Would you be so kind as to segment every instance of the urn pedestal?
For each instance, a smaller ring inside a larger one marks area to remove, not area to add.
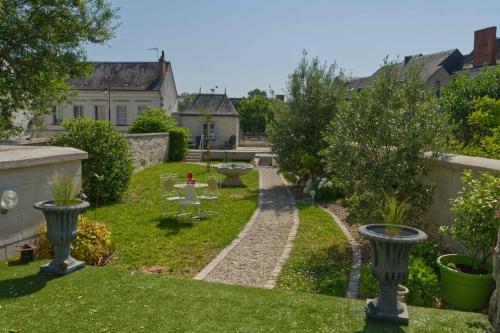
[[[225,175],[225,179],[222,181],[221,186],[226,187],[246,187],[246,185],[241,181],[240,176],[245,175],[253,169],[252,165],[248,163],[221,163],[223,164],[218,164],[214,166],[216,172]]]
[[[41,271],[61,275],[65,275],[85,267],[85,263],[75,259],[70,255],[71,247],[71,242],[77,237],[77,223],[79,214],[89,207],[89,203],[84,200],[74,205],[66,206],[57,206],[51,201],[43,201],[35,204],[34,208],[42,211],[47,222],[47,238],[54,246],[54,259],[48,264],[41,266]]]
[[[373,224],[363,226],[358,228],[358,233],[363,237],[369,240],[371,245],[371,258],[372,264],[371,269],[373,274],[379,282],[379,294],[377,298],[373,299],[368,299],[365,308],[367,318],[371,319],[389,321],[404,325],[408,325],[409,321],[409,316],[407,310],[406,305],[398,300],[398,285],[406,281],[409,271],[408,265],[411,246],[428,238],[424,232],[414,228],[402,226],[397,226],[400,234],[394,235],[389,235],[386,231],[386,225],[382,224]]]

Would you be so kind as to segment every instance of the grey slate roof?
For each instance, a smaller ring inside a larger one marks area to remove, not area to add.
[[[402,74],[405,67],[416,63],[420,65],[421,78],[426,81],[441,68],[445,68],[450,73],[462,67],[461,63],[462,55],[457,49],[452,49],[450,50],[424,55],[414,55],[405,65],[404,61],[396,64],[398,71]],[[383,66],[370,76],[351,80],[348,84],[348,89],[359,89],[372,84],[383,69]],[[461,64],[454,66],[450,63],[458,61]]]
[[[70,80],[70,84],[75,88],[79,90],[104,90],[107,86],[107,79],[111,72],[111,90],[123,90],[127,91],[136,90],[155,91],[159,90],[163,81],[160,71],[160,62],[95,62],[93,72],[89,77]],[[167,71],[171,70],[170,63],[167,61]]]
[[[222,116],[239,116],[235,108],[226,94],[198,94],[189,107],[185,110],[179,113],[181,115],[203,115],[203,110],[207,110],[211,115]]]

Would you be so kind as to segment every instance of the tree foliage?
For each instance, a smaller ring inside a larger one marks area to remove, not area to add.
[[[463,74],[454,75],[451,81],[447,86],[443,88],[441,100],[441,105],[444,111],[449,114],[453,125],[453,132],[456,139],[465,146],[475,144],[474,139],[475,134],[474,129],[474,124],[470,122],[470,117],[477,108],[475,105],[477,99],[486,96],[498,100],[500,99],[500,66],[495,68],[486,68],[479,73],[475,78],[465,73]],[[492,128],[499,126],[498,118],[496,124],[491,124]]]
[[[129,133],[162,133],[167,132],[171,129],[176,126],[176,122],[171,116],[167,115],[165,110],[161,108],[157,107],[149,107],[143,114],[139,115],[129,129]]]
[[[386,64],[373,84],[358,92],[353,92],[348,102],[342,103],[325,136],[329,146],[322,154],[330,171],[343,180],[353,216],[363,223],[372,223],[382,220],[378,208],[384,204],[384,193],[397,196],[398,201],[407,201],[411,206],[408,213],[409,223],[418,223],[424,210],[432,199],[432,188],[423,181],[426,171],[424,164],[424,153],[428,151],[437,151],[447,140],[447,119],[443,113],[437,112],[438,108],[437,100],[431,91],[426,88],[425,83],[420,77],[418,69],[414,67],[402,73],[397,68],[395,64]]]
[[[328,146],[322,135],[327,125],[333,118],[338,111],[340,105],[344,98],[344,85],[341,71],[339,74],[335,65],[322,64],[318,58],[308,59],[305,52],[297,67],[289,77],[287,88],[288,103],[276,101],[273,106],[273,120],[268,124],[267,132],[281,169],[302,176],[309,174],[314,175],[322,172],[323,168],[318,157],[319,152]]]
[[[264,133],[266,129],[266,126],[269,115],[272,113],[272,102],[268,98],[261,95],[254,95],[256,96],[247,99],[243,99],[239,104],[238,108],[238,112],[240,116],[240,124],[242,132],[259,133]]]
[[[178,108],[179,112],[181,112],[187,109],[192,103],[198,94],[196,93],[182,92],[178,97]]]
[[[52,107],[73,97],[72,90],[67,83],[70,78],[86,76],[90,71],[92,66],[86,61],[86,56],[83,46],[90,44],[101,44],[112,38],[115,28],[116,11],[104,0],[46,0],[42,1],[22,0],[1,0],[0,5],[0,78],[0,139],[6,139],[20,130],[12,122],[12,114],[20,109],[34,114],[38,114],[50,111]]]

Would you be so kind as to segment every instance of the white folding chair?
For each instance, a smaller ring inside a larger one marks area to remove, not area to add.
[[[208,187],[200,197],[201,201],[206,203],[206,204],[210,203],[214,203],[212,209],[206,209],[203,203],[203,210],[205,214],[212,215],[219,213],[220,203],[220,196],[221,198],[220,189],[220,181],[217,175],[207,175],[206,179]]]
[[[160,194],[164,202],[168,207],[172,204],[177,205],[182,198],[179,193],[178,189],[174,186],[178,183],[178,176],[175,174],[164,174],[160,176]],[[173,215],[177,213],[174,211],[169,212],[167,207],[167,209],[166,215]]]
[[[184,197],[179,200],[179,210],[176,216],[184,216],[188,215],[190,222],[193,218],[200,219],[201,215],[201,202],[196,192],[195,186],[192,184],[187,184],[184,188]],[[191,211],[186,211],[186,207],[192,207]],[[195,216],[193,216],[193,212],[197,212]]]

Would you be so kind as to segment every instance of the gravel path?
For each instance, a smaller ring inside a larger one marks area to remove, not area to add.
[[[238,237],[227,247],[206,267],[197,275],[195,279],[232,284],[237,284],[267,288],[273,288],[283,265],[290,253],[292,245],[298,226],[298,214],[293,197],[275,168],[259,168],[260,176],[260,187],[259,207]]]

